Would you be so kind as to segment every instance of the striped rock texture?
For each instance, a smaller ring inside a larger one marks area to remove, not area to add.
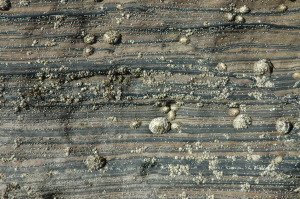
[[[276,0],[239,1],[223,0],[105,0],[101,1],[59,0],[44,1],[40,0],[0,0],[0,6],[11,4],[0,11],[0,112],[0,189],[2,198],[24,199],[28,198],[53,199],[101,198],[105,199],[124,198],[235,199],[257,198],[270,199],[300,199],[299,105],[300,69],[300,1]],[[158,116],[169,119],[170,130],[161,134],[152,133],[149,129],[149,123]],[[254,69],[254,65],[264,58],[272,68]],[[277,128],[284,128],[286,123],[291,128],[286,132]],[[89,41],[85,40],[86,35],[91,35],[95,40]],[[284,122],[276,126],[279,119]]]

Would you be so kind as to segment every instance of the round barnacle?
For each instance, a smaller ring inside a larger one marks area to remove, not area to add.
[[[88,34],[84,37],[83,41],[84,39],[84,43],[89,44],[94,44],[96,42],[96,38],[95,35],[89,34]]]
[[[9,10],[11,8],[11,4],[10,0],[0,0],[0,10],[5,11]]]
[[[247,116],[249,115],[244,114],[240,114],[238,115],[237,115],[233,121],[233,127],[236,129],[243,129],[247,128],[252,124],[252,120],[251,117]]]
[[[256,75],[263,75],[272,73],[273,68],[273,64],[269,61],[271,60],[264,59],[262,59],[254,63],[253,70]]]
[[[229,12],[224,14],[226,15],[224,16],[227,21],[234,21],[236,16],[234,13]]]
[[[218,62],[216,69],[219,71],[227,71],[227,65],[224,63],[220,62],[219,64]]]
[[[172,123],[171,125],[171,129],[174,130],[179,129],[180,128],[180,124],[178,123]]]
[[[238,115],[240,113],[240,109],[238,108],[229,108],[228,113],[229,116],[234,116],[234,117]]]
[[[87,46],[86,48],[85,46],[83,53],[85,56],[89,56],[93,54],[95,52],[95,48],[91,46]]]
[[[168,113],[170,111],[170,107],[168,106],[164,106],[160,108],[160,111],[163,113]]]
[[[284,4],[280,4],[277,8],[276,10],[279,12],[284,12],[289,8]]]
[[[288,119],[284,118],[279,118],[278,120],[277,118],[276,125],[276,130],[280,133],[285,134],[289,133],[292,129],[292,125],[290,121]]]
[[[188,37],[184,36],[183,36],[179,38],[179,42],[182,44],[186,45],[190,43],[190,39]]]
[[[92,155],[88,156],[86,160],[85,161],[86,166],[87,166],[90,171],[94,171],[98,170],[102,168],[106,165],[107,162],[106,158],[100,156],[96,154],[97,155]]]
[[[166,118],[162,117],[157,117],[159,118],[154,118],[149,124],[149,129],[152,133],[157,134],[161,134],[165,133],[170,130],[170,124]]]
[[[112,30],[107,31],[103,36],[103,40],[107,43],[112,44],[114,44],[112,45],[120,43],[122,38],[122,36],[118,31]]]
[[[182,124],[180,123],[174,122],[176,123],[172,123],[171,125],[171,129],[174,130],[179,130],[177,131],[181,132],[181,128]]]
[[[167,117],[169,121],[175,120],[176,116],[176,112],[173,110],[172,110],[168,112]]]
[[[140,127],[142,123],[142,122],[138,120],[135,120],[130,123],[130,128],[132,129],[136,129]]]
[[[243,16],[239,15],[238,14],[235,18],[235,22],[238,23],[244,23],[245,22],[245,18]]]
[[[238,13],[245,14],[250,12],[250,8],[245,5],[241,6],[238,10],[237,9]]]
[[[292,77],[295,79],[300,79],[300,72],[297,72],[293,73]]]

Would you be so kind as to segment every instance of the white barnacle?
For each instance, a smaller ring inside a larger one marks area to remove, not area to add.
[[[245,18],[243,16],[239,15],[238,14],[235,18],[235,22],[238,23],[244,23],[245,22]]]
[[[190,43],[190,39],[188,37],[184,36],[182,36],[181,38],[180,36],[179,42],[182,44],[186,45]]]
[[[278,120],[277,118],[276,125],[276,130],[280,133],[285,134],[289,133],[292,129],[292,125],[290,121],[288,119],[284,118],[279,118]]]
[[[107,43],[112,44],[119,44],[117,43],[121,42],[122,36],[118,31],[112,30],[107,31],[103,36],[103,40]]]
[[[244,5],[242,6],[238,9],[238,11],[239,13],[244,14],[249,13],[250,12],[250,8],[245,5]]]
[[[96,37],[95,36],[91,34],[87,34],[84,38],[83,41],[84,39],[84,43],[88,44],[92,44],[96,42]]]
[[[233,121],[233,127],[236,129],[243,129],[247,128],[252,124],[252,120],[251,117],[247,116],[249,115],[244,114],[240,114],[238,115],[237,115]]]
[[[273,65],[270,60],[266,59],[262,59],[254,63],[253,68],[253,72],[257,75],[261,75],[268,74],[272,73],[273,67]]]
[[[165,133],[170,130],[170,124],[166,118],[162,117],[157,117],[159,118],[154,118],[149,124],[149,129],[152,133],[157,134],[161,134]]]

